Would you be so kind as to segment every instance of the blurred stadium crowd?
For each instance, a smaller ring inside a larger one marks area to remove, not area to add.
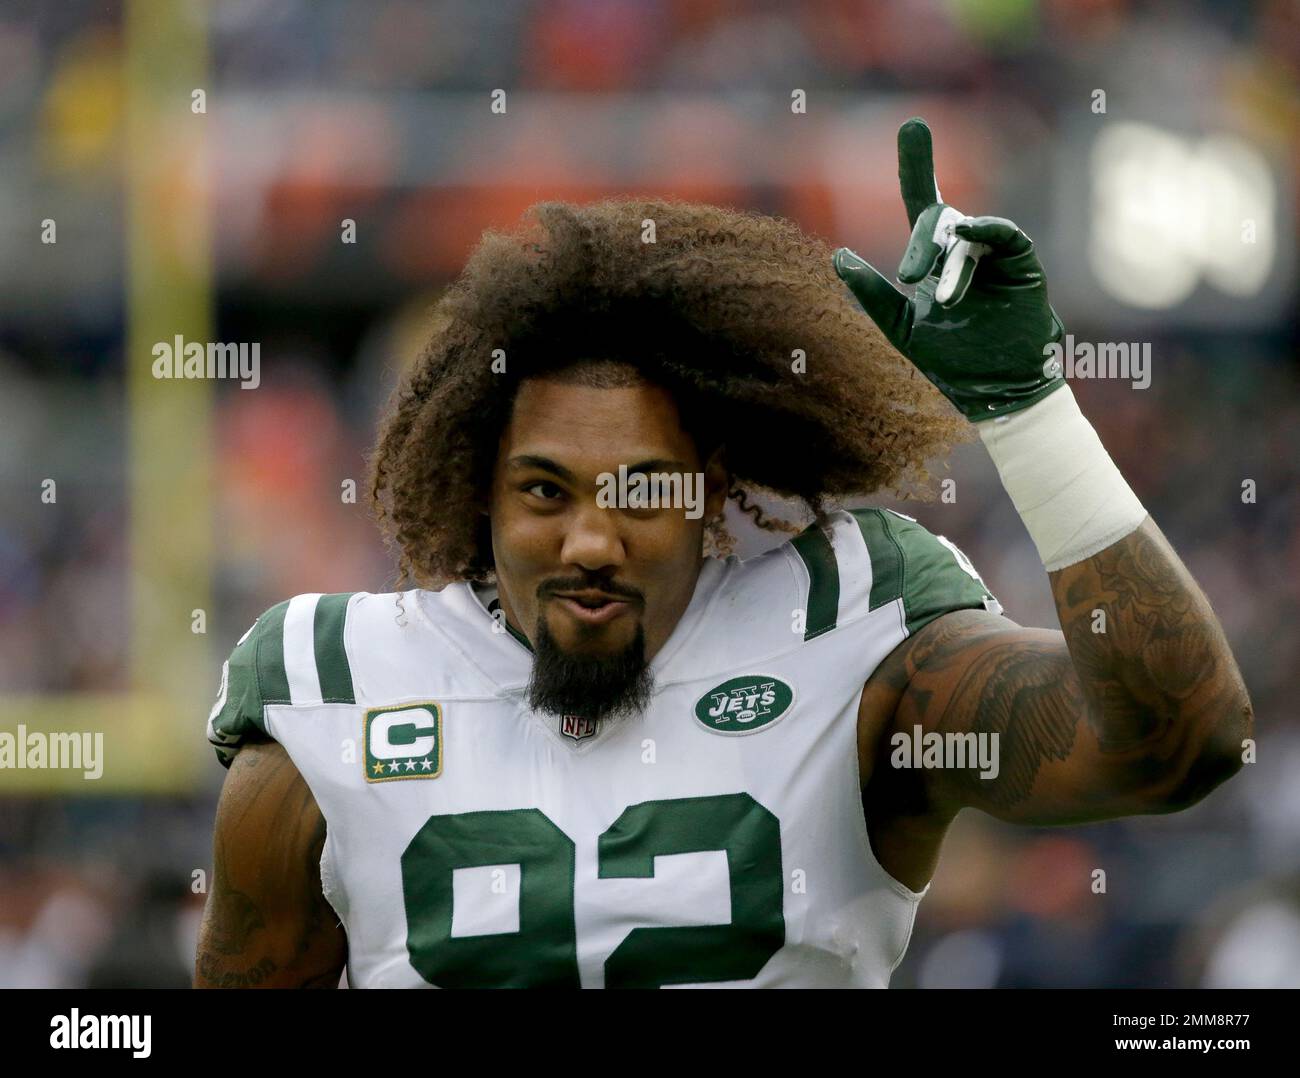
[[[901,253],[907,230],[897,192],[892,131],[910,114],[931,121],[945,199],[970,212],[1006,213],[1041,241],[1048,273],[1084,259],[1087,230],[1054,196],[1085,158],[1090,90],[1106,87],[1111,105],[1184,130],[1229,129],[1259,148],[1278,180],[1273,290],[1137,313],[1093,286],[1053,288],[1054,304],[1077,339],[1151,341],[1151,388],[1114,381],[1078,382],[1074,390],[1119,466],[1210,597],[1239,658],[1258,713],[1259,761],[1192,811],[1072,829],[1013,829],[970,813],[957,820],[895,986],[1091,986],[1300,985],[1300,725],[1294,685],[1300,663],[1300,393],[1294,275],[1300,118],[1300,9],[1291,1],[1162,4],[1122,0],[843,0],[782,4],[704,0],[468,3],[217,0],[188,7],[206,25],[215,339],[261,341],[261,387],[217,386],[213,414],[214,503],[210,675],[175,712],[168,736],[190,742],[201,759],[187,788],[164,794],[21,794],[0,787],[0,986],[186,985],[201,901],[192,874],[209,866],[212,817],[222,773],[202,739],[222,657],[262,609],[300,591],[385,590],[392,569],[361,504],[340,503],[340,480],[362,480],[362,455],[401,360],[414,352],[427,308],[485,227],[509,224],[533,201],[644,191],[778,212],[886,267]],[[0,698],[126,690],[131,644],[126,369],[126,344],[124,178],[125,11],[119,4],[7,2],[0,14],[0,469]],[[981,449],[970,445],[954,456],[955,503],[893,504],[961,545],[1016,621],[1055,626],[1046,575]],[[57,252],[35,241],[44,217],[60,219]],[[57,509],[38,498],[45,475],[61,475]],[[511,112],[490,115],[487,95],[504,86]],[[358,243],[339,244],[340,219],[356,220]],[[793,87],[807,90],[808,115],[791,116]],[[1090,890],[1093,868],[1106,868],[1107,894]]]

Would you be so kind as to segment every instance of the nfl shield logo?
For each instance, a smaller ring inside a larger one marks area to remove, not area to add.
[[[560,719],[560,732],[576,741],[580,741],[595,735],[599,729],[599,720],[594,720],[586,717],[574,715],[563,715]]]

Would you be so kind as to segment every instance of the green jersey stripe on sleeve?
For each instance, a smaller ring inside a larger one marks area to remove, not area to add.
[[[208,736],[222,765],[229,767],[244,740],[251,735],[268,736],[263,708],[266,703],[289,703],[289,689],[283,662],[283,625],[289,602],[285,601],[265,612],[239,640],[223,668],[218,697],[208,717]],[[269,698],[268,692],[279,693],[278,699]]]
[[[242,736],[249,721],[264,734],[265,729],[262,717],[262,704],[258,690],[255,666],[256,634],[253,630],[238,644],[224,665],[219,697],[210,717],[213,732],[219,737],[236,739]]]
[[[262,704],[288,704],[292,702],[288,679],[284,664],[284,618],[289,605],[287,600],[270,608],[260,620],[254,633],[256,644],[256,671]]]
[[[323,703],[355,703],[354,688],[348,659],[344,643],[344,632],[348,603],[353,593],[322,594],[316,605],[313,624],[315,657]]]
[[[981,609],[1000,614],[1002,609],[968,559],[950,540],[933,534],[911,518],[891,511],[875,510],[885,531],[897,548],[900,566],[899,591],[902,597],[908,635],[913,634],[943,614],[962,609]]]

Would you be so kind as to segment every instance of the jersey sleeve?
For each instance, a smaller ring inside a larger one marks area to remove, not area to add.
[[[264,714],[266,703],[288,702],[288,693],[277,688],[285,684],[283,653],[283,623],[289,603],[285,601],[267,610],[238,641],[229,658],[223,665],[217,699],[208,717],[207,736],[223,766],[228,768],[246,738],[263,739],[268,736]]]
[[[803,566],[807,583],[807,639],[859,621],[885,607],[893,608],[902,637],[910,636],[946,613],[966,609],[980,609],[1000,614],[1003,610],[966,555],[947,538],[932,533],[911,517],[881,508],[840,510],[830,514],[827,527],[812,526],[791,542]]]

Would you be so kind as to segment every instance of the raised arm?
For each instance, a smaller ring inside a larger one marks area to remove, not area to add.
[[[347,959],[347,937],[321,891],[319,865],[325,837],[325,822],[304,780],[279,743],[264,742],[245,745],[234,759],[225,780],[217,812],[212,885],[199,933],[194,982],[196,988],[243,987],[337,987]]]
[[[976,427],[1049,573],[1062,632],[1029,629],[981,611],[947,614],[901,645],[867,684],[863,707],[895,718],[888,733],[934,732],[998,734],[997,777],[966,766],[891,773],[884,743],[870,787],[882,812],[933,833],[966,804],[1020,823],[1072,823],[1134,813],[1174,811],[1191,804],[1237,770],[1253,728],[1250,700],[1221,628],[1203,594],[1116,468],[1063,381],[1059,347],[1065,329],[1047,299],[1045,276],[1032,242],[1013,222],[993,217],[970,218],[941,201],[934,177],[930,130],[915,118],[898,132],[900,184],[913,234],[897,276],[917,288],[910,298],[846,248],[835,252],[835,268],[881,331]]]

